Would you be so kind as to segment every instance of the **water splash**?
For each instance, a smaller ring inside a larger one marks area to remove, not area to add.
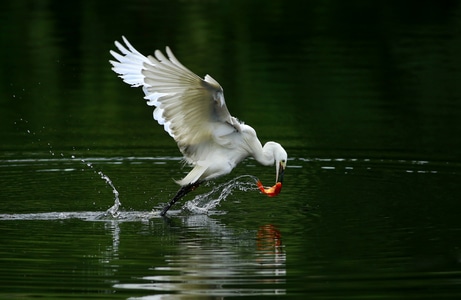
[[[119,216],[120,212],[119,213],[119,208],[121,205],[121,203],[119,199],[119,193],[116,189],[110,178],[106,175],[99,171],[98,173],[101,177],[104,181],[105,180],[108,185],[112,188],[114,196],[114,203],[106,212],[106,214],[110,214],[112,217],[116,218]]]
[[[89,168],[95,173],[99,175],[101,179],[103,179],[112,189],[114,196],[114,204],[101,216],[104,217],[111,216],[116,219],[120,214],[119,209],[121,205],[119,198],[119,192],[118,192],[110,178],[101,171],[96,171],[92,163],[87,161],[84,159],[80,159],[81,162]],[[47,143],[48,151],[51,156],[55,156],[55,152],[51,143],[49,142]],[[37,141],[41,142],[40,138],[37,137],[35,132],[29,129],[25,129],[26,133],[35,137],[36,137]],[[29,122],[21,117],[18,122],[14,122],[15,125],[24,124],[28,124]],[[69,157],[73,160],[77,159],[73,154]],[[63,153],[59,153],[62,158],[65,158],[65,155]],[[41,129],[45,129],[44,125]]]
[[[200,214],[207,214],[216,207],[231,194],[235,190],[244,191],[257,190],[255,183],[258,179],[257,177],[250,175],[242,175],[231,180],[227,182],[213,187],[212,190],[206,193],[198,195],[192,200],[185,203],[183,209],[193,213]]]
[[[115,187],[111,179],[101,171],[96,171],[92,163],[85,160],[85,159],[81,159],[79,160],[94,172],[100,176],[100,178],[104,180],[112,189],[112,191],[114,195],[114,204],[104,213],[100,216],[103,218],[107,217],[109,215],[115,218],[119,217],[120,214],[119,209],[121,205],[121,203],[119,199],[119,193]],[[75,160],[75,156],[72,155],[71,158]]]

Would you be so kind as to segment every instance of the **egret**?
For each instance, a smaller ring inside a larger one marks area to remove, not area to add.
[[[170,49],[166,47],[166,57],[161,51],[156,50],[153,56],[145,56],[136,50],[123,35],[123,44],[115,40],[115,45],[120,53],[110,50],[111,55],[117,60],[111,60],[112,70],[120,76],[124,82],[134,87],[142,87],[148,106],[154,106],[153,117],[176,142],[184,157],[184,161],[194,168],[181,180],[176,181],[181,187],[177,193],[163,209],[159,215],[163,216],[181,198],[204,182],[230,173],[235,166],[247,157],[251,156],[260,163],[267,166],[275,165],[277,194],[280,190],[287,161],[287,153],[279,143],[268,141],[263,147],[253,128],[230,115],[224,99],[223,90],[219,83],[208,74],[202,79],[179,62]]]

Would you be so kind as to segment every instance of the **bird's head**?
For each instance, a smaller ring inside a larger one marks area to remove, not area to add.
[[[266,156],[268,160],[266,163],[268,164],[275,164],[276,170],[276,183],[278,182],[283,183],[283,177],[287,162],[287,153],[283,147],[278,143],[270,141],[265,144],[263,148],[263,152]]]
[[[268,165],[271,160],[271,164],[275,163],[276,171],[276,182],[274,186],[265,188],[259,180],[257,182],[258,187],[262,193],[267,195],[271,197],[277,196],[280,192],[282,188],[282,184],[285,170],[287,162],[287,154],[283,147],[279,144],[274,142],[267,142],[263,148],[263,152],[266,153],[268,161],[265,161]]]

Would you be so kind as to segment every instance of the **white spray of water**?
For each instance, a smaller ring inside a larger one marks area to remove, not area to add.
[[[200,214],[207,214],[216,207],[231,194],[234,190],[245,191],[253,190],[257,189],[254,181],[257,181],[257,177],[250,175],[242,175],[231,180],[213,187],[212,190],[206,193],[198,195],[192,200],[186,202],[182,208],[193,213]]]
[[[117,218],[120,215],[119,208],[121,205],[121,203],[119,199],[119,193],[115,187],[111,179],[101,171],[96,171],[92,163],[85,160],[85,159],[81,159],[79,160],[89,168],[93,170],[93,172],[99,175],[101,179],[103,179],[112,189],[112,191],[114,195],[114,204],[102,215],[106,217],[109,213],[113,218]],[[75,160],[75,156],[72,155],[71,158]]]
[[[99,171],[98,173],[101,177],[102,179],[106,181],[107,184],[112,188],[114,196],[114,203],[106,212],[106,214],[110,213],[112,216],[112,217],[116,218],[120,215],[119,208],[121,206],[121,202],[119,200],[119,193],[116,189],[110,178],[106,175]]]
[[[101,179],[103,179],[112,189],[114,196],[114,204],[102,215],[106,216],[110,214],[113,218],[117,218],[120,215],[119,208],[121,205],[119,198],[119,192],[118,192],[110,178],[101,171],[96,171],[93,166],[91,162],[87,162],[84,158],[79,160],[95,173],[99,175]],[[48,141],[47,145],[49,149],[48,153],[52,156],[56,156],[52,146]],[[26,120],[21,118],[18,122],[14,122],[17,126],[19,122],[27,124],[29,122]],[[27,134],[31,135],[36,136],[36,133],[30,130],[31,129],[26,129]],[[63,153],[60,153],[60,156],[64,158],[65,157]],[[76,159],[74,155],[71,155],[71,159]],[[37,141],[40,142],[40,138],[37,138]],[[44,125],[42,128],[45,129]]]

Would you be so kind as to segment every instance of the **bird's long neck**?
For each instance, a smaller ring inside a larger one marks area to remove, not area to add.
[[[267,142],[254,157],[257,161],[263,165],[269,166],[274,164],[274,142]]]

